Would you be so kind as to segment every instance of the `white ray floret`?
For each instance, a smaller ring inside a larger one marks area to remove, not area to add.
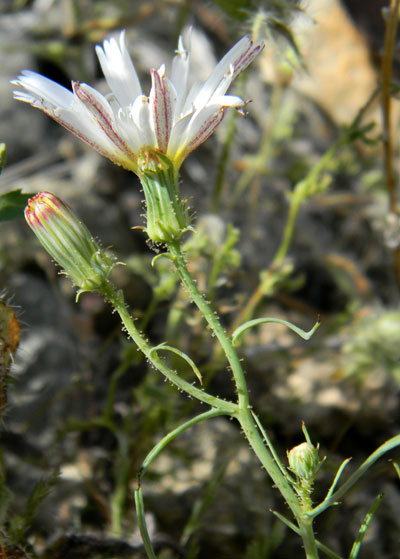
[[[246,68],[263,48],[263,42],[254,43],[247,37],[243,37],[221,60],[204,83],[195,83],[189,90],[190,48],[185,46],[183,38],[179,38],[177,51],[172,64],[171,79],[166,76],[165,65],[151,71],[151,88],[149,96],[144,95],[134,66],[127,49],[124,30],[116,41],[115,37],[104,41],[103,46],[96,46],[96,52],[110,91],[106,97],[85,83],[72,82],[72,91],[34,72],[25,70],[12,83],[20,88],[14,91],[14,98],[27,103],[42,110],[89,145],[114,162],[130,170],[137,171],[136,161],[140,153],[147,149],[157,150],[168,156],[177,171],[184,158],[211,135],[222,119],[227,108],[232,107],[240,110],[245,104],[242,98],[225,94],[233,80]]]

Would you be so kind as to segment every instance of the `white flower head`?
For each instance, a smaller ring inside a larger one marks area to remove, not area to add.
[[[125,44],[125,32],[121,31],[118,42],[114,37],[104,41],[103,47],[97,46],[96,51],[101,67],[111,92],[106,97],[85,83],[72,82],[72,91],[34,72],[26,70],[12,83],[22,89],[13,92],[15,98],[42,110],[78,137],[115,163],[136,172],[138,156],[147,150],[159,151],[170,159],[177,172],[185,157],[211,135],[222,120],[226,109],[230,107],[241,109],[246,103],[238,96],[225,95],[231,83],[252,61],[263,48],[263,42],[254,43],[245,35],[220,61],[203,84],[196,84],[189,89],[188,80],[190,61],[190,51],[180,36],[169,79],[166,75],[165,65],[151,71],[151,88],[149,96],[144,95],[134,66]]]

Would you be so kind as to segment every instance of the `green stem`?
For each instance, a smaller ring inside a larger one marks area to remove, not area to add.
[[[265,445],[251,414],[247,386],[239,358],[229,338],[215,314],[198,289],[188,270],[181,250],[179,241],[174,241],[167,244],[170,254],[178,272],[182,283],[188,292],[190,297],[196,304],[220,343],[228,361],[233,374],[238,394],[238,403],[229,402],[209,394],[199,389],[182,379],[164,363],[136,327],[130,313],[125,305],[122,293],[115,290],[109,282],[103,286],[103,294],[108,300],[118,313],[128,333],[137,346],[145,355],[152,365],[179,388],[195,398],[226,414],[236,418],[240,424],[251,447],[286,501],[297,521],[303,541],[307,559],[318,559],[318,554],[312,526],[312,519],[304,517],[302,507],[292,487],[280,469],[269,449]],[[117,528],[121,521],[116,510],[121,511],[119,499],[121,495],[115,494],[114,522]],[[140,491],[136,496],[138,500]]]
[[[288,217],[286,222],[282,240],[273,260],[272,265],[282,262],[285,258],[292,240],[295,225],[298,212],[300,208],[302,200],[294,193],[292,201],[290,205],[289,210]]]
[[[318,559],[319,555],[316,541],[313,529],[313,522],[303,518],[299,523],[300,533],[303,541],[305,553],[307,559]]]
[[[344,559],[318,540],[316,538],[316,544],[318,549],[319,549],[329,557],[332,559]],[[297,534],[301,535],[300,529],[294,524],[278,512],[276,511],[271,511],[274,515],[278,517],[281,521]]]
[[[316,165],[311,169],[305,179],[299,182],[296,186],[291,197],[291,201],[289,209],[288,218],[285,227],[281,244],[276,253],[273,260],[272,265],[280,263],[285,258],[291,243],[298,213],[303,201],[310,196],[322,173],[328,166],[334,156],[339,149],[348,140],[348,134],[346,131],[320,159]]]
[[[197,399],[213,407],[227,412],[232,415],[235,415],[238,407],[235,403],[226,401],[211,395],[197,388],[190,383],[184,380],[175,372],[170,369],[158,356],[151,346],[137,329],[130,313],[125,305],[121,291],[117,292],[110,284],[106,284],[103,289],[103,294],[118,313],[128,333],[139,349],[147,357],[148,361],[170,381],[183,391]]]
[[[248,409],[249,405],[247,386],[239,358],[230,340],[218,319],[203,296],[198,289],[195,282],[188,271],[184,257],[182,253],[179,241],[167,243],[168,250],[175,265],[182,283],[190,297],[195,303],[206,320],[222,347],[231,368],[237,388],[238,394],[238,402],[240,409]]]
[[[379,92],[379,87],[372,92],[365,105],[359,111],[349,126],[344,129],[338,138],[319,160],[310,170],[307,175],[301,182],[297,184],[292,194],[288,217],[282,239],[281,244],[276,253],[273,260],[273,264],[279,263],[285,258],[292,240],[296,220],[298,212],[302,203],[309,195],[309,191],[311,191],[319,179],[322,173],[326,170],[336,154],[338,150],[347,144],[353,143],[360,135],[359,127],[362,119]]]
[[[189,295],[190,299],[194,301],[207,322],[212,331],[219,341],[228,361],[233,374],[238,394],[238,408],[234,415],[239,422],[249,443],[262,464],[285,499],[300,525],[303,521],[301,507],[297,497],[289,483],[276,463],[270,451],[265,445],[252,417],[246,382],[239,358],[229,338],[212,309],[198,289],[196,284],[188,271],[184,257],[178,240],[167,244],[168,250],[176,267],[182,283]],[[302,533],[308,542],[309,536],[309,530],[305,528]],[[309,554],[308,559],[314,559],[317,555]],[[306,524],[312,528],[312,524],[307,520]]]

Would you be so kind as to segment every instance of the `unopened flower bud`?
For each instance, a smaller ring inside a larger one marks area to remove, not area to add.
[[[288,460],[290,469],[296,474],[298,478],[305,480],[310,480],[314,479],[320,467],[320,463],[318,455],[318,449],[314,447],[311,443],[305,442],[291,449],[288,453]]]
[[[54,259],[79,289],[78,294],[87,291],[101,291],[107,282],[114,265],[113,261],[99,246],[86,227],[77,217],[68,205],[52,193],[46,192],[41,192],[29,200],[25,212],[25,219],[45,249]]]

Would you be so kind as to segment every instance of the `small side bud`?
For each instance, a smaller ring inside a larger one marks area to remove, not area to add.
[[[25,212],[25,219],[45,249],[61,267],[66,275],[70,277],[74,284],[79,288],[78,295],[86,291],[102,291],[108,279],[115,264],[112,259],[101,249],[84,224],[79,220],[70,207],[54,194],[47,192],[41,192],[29,200]]]
[[[290,469],[299,479],[312,481],[316,476],[319,470],[321,464],[318,455],[318,449],[308,442],[305,442],[291,449],[288,453],[288,460]]]

